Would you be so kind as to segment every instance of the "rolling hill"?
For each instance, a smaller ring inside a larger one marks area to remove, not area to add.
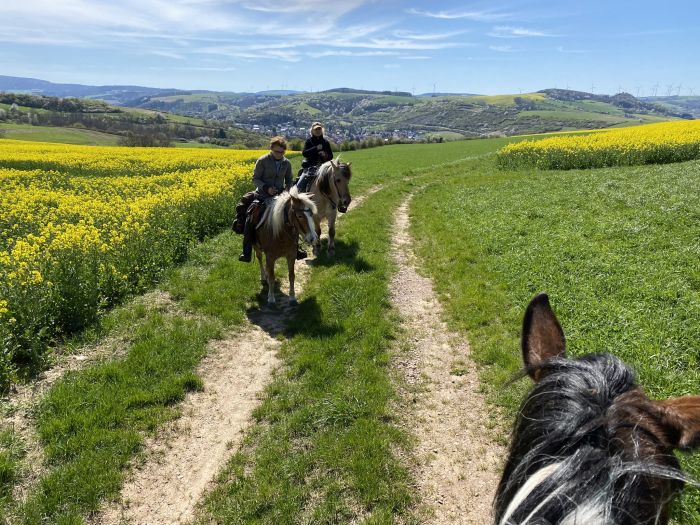
[[[624,92],[614,96],[596,95],[574,91],[550,89],[528,94],[492,96],[462,95],[415,97],[409,93],[371,92],[344,88],[314,93],[302,93],[283,96],[266,94],[203,93],[145,97],[131,103],[136,107],[154,109],[215,120],[228,119],[246,127],[271,133],[282,132],[291,135],[303,133],[312,121],[319,120],[327,124],[330,135],[337,140],[375,135],[399,134],[413,139],[433,134],[450,134],[455,137],[474,137],[602,128],[661,121],[685,116],[673,108],[642,101]]]
[[[682,118],[700,117],[700,97],[659,97],[651,99],[638,99],[625,92],[612,96],[560,89],[546,89],[532,93],[490,96],[463,94],[424,94],[416,96],[406,92],[374,91],[340,88],[318,92],[268,91],[253,93],[243,93],[150,88],[137,86],[87,86],[76,84],[57,84],[35,79],[0,76],[0,90],[106,101],[120,106],[122,112],[145,111],[152,116],[160,114],[169,120],[192,119],[236,136],[235,142],[253,144],[254,138],[280,133],[292,138],[305,136],[310,123],[317,120],[325,122],[329,137],[338,142],[375,136],[401,138],[411,140],[433,138],[452,139],[524,134],[626,126]]]
[[[652,102],[668,108],[672,111],[680,113],[684,113],[694,118],[700,118],[700,96],[668,96],[664,97],[654,97],[642,98],[642,100]]]
[[[171,143],[204,143],[225,146],[234,144],[238,147],[258,148],[267,145],[267,138],[258,133],[236,127],[225,121],[208,122],[202,119],[138,108],[117,107],[98,100],[41,96],[21,93],[0,93],[0,135],[9,138],[25,140],[61,142],[79,144],[110,145],[119,143],[127,145],[167,145]]]

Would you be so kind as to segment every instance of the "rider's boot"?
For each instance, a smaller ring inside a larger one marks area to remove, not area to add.
[[[239,256],[238,260],[242,262],[251,262],[252,258],[253,238],[253,226],[252,222],[248,216],[245,222],[244,230],[243,245],[243,252]]]

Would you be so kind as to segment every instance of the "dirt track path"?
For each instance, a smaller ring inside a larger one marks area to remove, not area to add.
[[[483,524],[492,522],[491,505],[499,477],[499,470],[506,451],[492,439],[496,431],[488,428],[489,418],[488,409],[480,392],[477,373],[469,355],[469,343],[449,332],[442,319],[442,309],[433,290],[431,281],[417,273],[409,233],[409,199],[397,209],[392,250],[398,269],[392,283],[392,300],[404,319],[407,350],[397,350],[397,367],[405,383],[404,401],[408,409],[406,424],[410,433],[417,437],[415,476],[422,501],[422,513],[429,524]]]
[[[121,501],[108,507],[95,522],[105,524],[127,523],[132,524],[166,525],[189,522],[194,516],[195,507],[208,485],[239,444],[250,423],[252,410],[257,406],[260,395],[278,364],[276,352],[281,343],[261,328],[252,325],[244,332],[210,345],[210,352],[197,370],[206,388],[203,392],[188,395],[182,408],[183,416],[169,426],[148,444],[146,461],[134,470],[124,486]]]
[[[280,363],[276,356],[282,341],[276,337],[283,332],[287,320],[294,310],[287,305],[287,297],[278,295],[278,302],[282,307],[274,309],[264,308],[251,315],[249,326],[225,339],[212,344],[197,372],[205,387],[203,392],[188,394],[182,407],[183,416],[171,424],[146,446],[147,453],[144,461],[133,469],[123,487],[120,501],[110,505],[92,521],[96,525],[168,525],[189,523],[195,516],[196,505],[200,502],[216,475],[240,444],[246,431],[251,424],[251,415],[272,375]],[[309,272],[308,264],[297,264],[295,288],[298,294],[303,288]],[[350,210],[360,206],[366,196],[362,196],[351,203]],[[280,282],[286,295],[288,282],[281,278]],[[368,191],[367,196],[381,188],[377,187]]]

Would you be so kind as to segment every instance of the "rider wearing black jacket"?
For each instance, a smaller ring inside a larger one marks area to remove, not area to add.
[[[310,131],[311,135],[306,141],[302,153],[304,157],[301,166],[301,171],[297,186],[300,192],[306,191],[306,185],[309,181],[309,168],[316,168],[321,164],[333,158],[333,153],[329,141],[324,138],[324,131],[321,122],[314,122],[311,127]]]
[[[324,131],[321,123],[315,122],[311,128],[311,135],[306,141],[303,150],[304,161],[302,163],[302,168],[307,168],[312,166],[316,166],[333,158],[333,153],[329,141],[325,139],[323,135]]]

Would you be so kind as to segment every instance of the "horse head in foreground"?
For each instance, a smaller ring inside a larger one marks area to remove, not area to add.
[[[635,382],[634,373],[622,362],[610,354],[590,354],[578,359],[566,359],[564,333],[550,306],[547,295],[541,293],[528,305],[523,324],[522,351],[526,371],[536,384],[523,403],[515,427],[509,455],[495,500],[496,523],[500,525],[548,524],[585,525],[667,524],[669,517],[669,504],[689,479],[683,475],[673,451],[694,449],[700,444],[700,396],[689,396],[664,400],[650,400]]]
[[[309,195],[304,193],[298,193],[295,187],[289,192],[285,192],[276,197],[272,206],[266,210],[256,232],[256,240],[254,247],[260,267],[262,281],[268,283],[268,304],[275,304],[274,286],[275,282],[274,271],[274,265],[276,260],[281,257],[286,257],[288,265],[289,283],[289,304],[296,304],[294,285],[295,276],[294,269],[297,254],[298,238],[301,234],[307,243],[314,243],[317,239],[314,227],[313,218],[316,208]],[[265,253],[265,265],[263,268],[262,257]]]
[[[313,253],[317,256],[320,252],[321,220],[326,219],[328,223],[328,255],[333,257],[335,250],[334,242],[335,234],[335,223],[338,211],[345,213],[352,200],[349,189],[349,183],[352,175],[351,164],[342,162],[338,158],[338,161],[333,160],[323,163],[318,169],[317,175],[308,190],[312,195],[317,211],[314,215],[315,231],[318,238],[313,245]]]

